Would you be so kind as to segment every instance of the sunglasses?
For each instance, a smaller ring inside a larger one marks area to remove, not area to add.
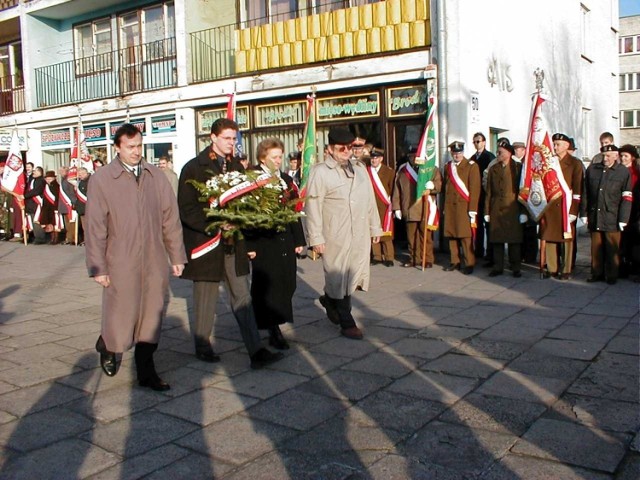
[[[473,143],[476,144],[482,143],[485,141],[481,140],[474,140]]]
[[[345,152],[353,149],[353,146],[351,145],[336,145],[335,147],[337,151],[341,152]]]

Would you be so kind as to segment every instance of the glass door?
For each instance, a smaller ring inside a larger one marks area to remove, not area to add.
[[[140,24],[138,12],[134,12],[120,17],[120,71],[121,91],[123,94],[141,90],[142,82],[141,83]]]

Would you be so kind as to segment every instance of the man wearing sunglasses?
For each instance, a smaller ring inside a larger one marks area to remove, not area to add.
[[[312,166],[307,185],[306,207],[308,244],[313,247],[314,252],[322,255],[325,278],[324,294],[320,298],[320,303],[325,309],[330,320],[341,327],[341,335],[351,339],[362,339],[363,335],[351,313],[351,296],[356,289],[367,290],[369,283],[369,268],[371,242],[378,243],[382,231],[372,184],[364,165],[352,157],[354,136],[346,127],[334,127],[329,131],[326,161]]]
[[[470,159],[476,162],[479,168],[480,178],[482,179],[485,171],[488,167],[492,160],[496,158],[494,154],[486,149],[486,138],[483,133],[478,132],[473,135],[473,144],[476,151]],[[485,241],[484,209],[485,197],[485,189],[483,185],[480,192],[479,205],[479,209],[477,217],[477,229],[475,238],[474,251],[476,258],[483,258],[485,255],[485,249],[484,245]],[[493,251],[490,245],[489,233],[487,229],[487,237],[486,262],[485,266],[489,267],[493,267]]]

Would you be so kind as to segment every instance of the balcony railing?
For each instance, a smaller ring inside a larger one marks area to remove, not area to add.
[[[301,10],[195,32],[190,34],[191,58],[191,78],[194,83],[209,81],[258,71],[283,69],[297,66],[409,49],[423,48],[432,44],[429,19],[430,9],[430,0],[385,0],[387,1],[352,2],[354,6],[348,7],[345,1],[327,3],[312,9]]]
[[[0,77],[0,115],[7,115],[25,111],[24,96],[24,88],[21,76],[14,75],[12,76]]]
[[[76,103],[98,99],[122,96],[137,92],[150,91],[177,86],[176,56],[175,37],[163,40],[134,46],[106,53],[78,59],[35,69],[35,76],[37,108]]]

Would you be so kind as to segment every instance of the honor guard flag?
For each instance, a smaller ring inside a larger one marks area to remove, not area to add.
[[[79,114],[78,120],[78,124],[75,132],[73,146],[71,152],[71,167],[85,167],[89,173],[94,173],[94,168],[93,163],[87,146],[81,117]]]
[[[428,86],[427,111],[427,118],[425,128],[417,148],[415,162],[418,167],[418,172],[416,184],[416,200],[419,200],[429,188],[427,188],[427,184],[433,180],[435,173],[435,169],[438,168],[437,153],[437,105],[436,82],[432,80]],[[436,230],[439,225],[439,215],[435,197],[431,195],[427,195],[425,199],[427,205],[426,220],[427,228],[431,230]]]
[[[234,121],[238,123],[236,116],[237,115],[236,108],[235,92],[230,94],[227,94],[228,98],[227,109],[226,114],[226,118]],[[244,153],[243,150],[242,140],[242,136],[240,130],[238,130],[236,142],[234,146],[234,156],[238,156]]]
[[[300,167],[301,174],[300,187],[300,196],[304,198],[306,191],[306,183],[307,183],[311,167],[316,162],[317,154],[316,144],[315,103],[315,95],[307,95],[307,115],[304,133],[304,139],[301,160],[302,164]]]
[[[1,186],[3,190],[15,196],[22,195],[25,193],[26,180],[24,173],[24,165],[20,149],[18,134],[17,130],[15,128],[12,133],[10,147],[5,167],[2,178]]]

